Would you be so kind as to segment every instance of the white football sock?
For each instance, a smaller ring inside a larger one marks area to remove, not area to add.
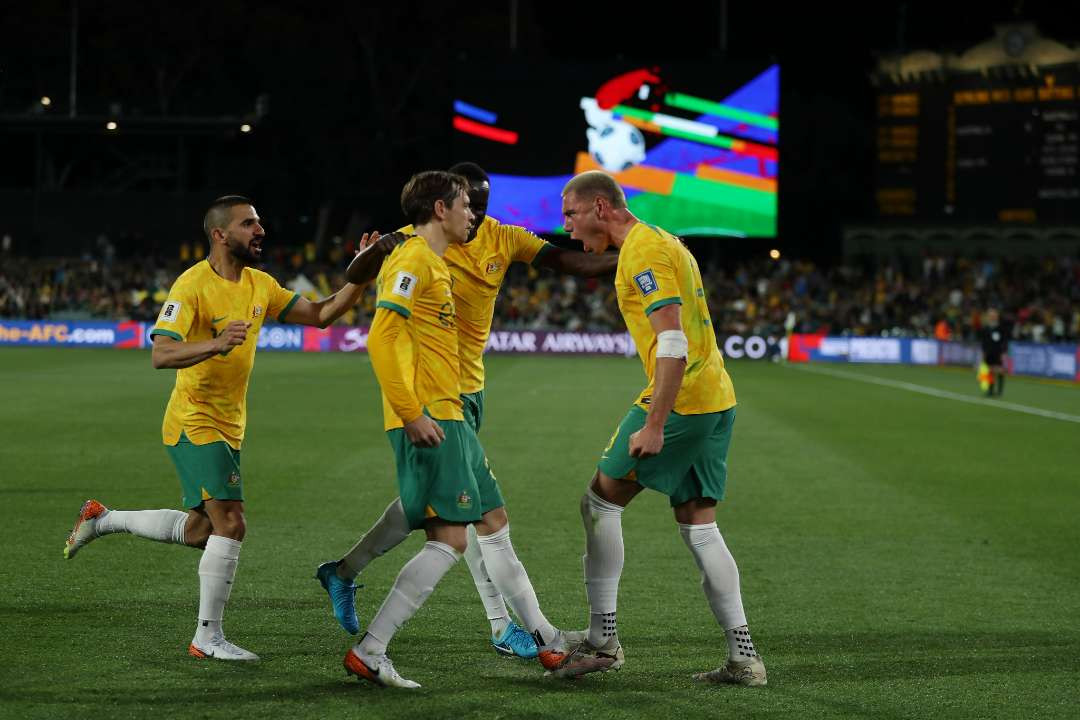
[[[589,488],[581,502],[581,510],[586,538],[586,553],[583,557],[585,581],[590,610],[589,643],[595,647],[602,647],[617,633],[616,613],[618,586],[624,562],[624,550],[621,526],[622,507],[604,500]]]
[[[517,556],[511,542],[509,523],[502,528],[487,536],[477,535],[477,540],[483,555],[484,563],[490,574],[492,580],[514,612],[528,631],[538,638],[538,643],[543,644],[550,641],[556,634],[556,630],[546,618],[540,609],[535,591],[524,567]]]
[[[215,632],[220,630],[224,608],[231,591],[242,543],[232,539],[212,534],[208,539],[199,564],[200,594],[199,621],[196,640],[201,642],[209,640]]]
[[[411,531],[399,497],[394,499],[388,506],[379,519],[343,557],[338,566],[338,575],[344,578],[355,578],[375,558],[384,554],[405,540]]]
[[[701,571],[703,591],[717,621],[725,631],[729,645],[730,658],[736,660],[746,659],[756,655],[748,630],[741,595],[738,568],[715,523],[697,525],[679,524],[681,536],[693,555],[696,563]]]
[[[128,533],[140,537],[166,543],[184,544],[184,533],[188,515],[181,511],[169,509],[133,511],[109,510],[97,519],[95,528],[98,535],[117,533]]]
[[[452,566],[456,563],[460,556],[452,547],[443,543],[429,540],[417,554],[403,567],[379,610],[368,626],[367,633],[359,644],[360,652],[369,655],[385,654],[387,646],[400,627],[416,613],[433,591],[435,586]]]
[[[467,532],[467,545],[464,556],[477,590],[485,608],[487,617],[491,625],[492,634],[497,637],[501,635],[510,622],[506,605],[502,596],[496,588],[489,575],[485,565],[482,551],[478,542],[475,526],[469,525]]]

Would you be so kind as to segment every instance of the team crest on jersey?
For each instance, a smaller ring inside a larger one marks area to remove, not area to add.
[[[501,263],[497,262],[489,262],[486,267],[486,273],[490,274],[498,272],[502,267]]]
[[[470,495],[463,489],[457,497],[457,504],[459,508],[464,509],[468,509],[472,504],[472,499]]]
[[[396,277],[392,293],[407,298],[411,298],[413,294],[414,289],[417,279],[415,275],[401,270]]]
[[[634,280],[643,296],[647,296],[659,289],[658,288],[652,269],[648,269],[634,276]]]
[[[240,482],[240,474],[234,470],[229,476],[227,482],[230,487],[235,487],[239,486]]]
[[[256,305],[253,309],[252,318],[256,318],[260,317],[263,313],[263,306]]]
[[[164,305],[160,315],[160,322],[174,322],[178,316],[181,308],[181,303],[177,301],[168,301]]]

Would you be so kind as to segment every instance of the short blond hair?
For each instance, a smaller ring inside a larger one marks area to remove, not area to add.
[[[562,197],[572,192],[580,199],[590,202],[598,196],[606,199],[613,208],[619,209],[627,207],[626,197],[622,189],[613,177],[602,171],[596,170],[590,170],[577,175],[570,180],[564,187],[562,191]]]

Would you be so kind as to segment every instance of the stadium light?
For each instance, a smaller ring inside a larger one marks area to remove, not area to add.
[[[105,126],[108,131],[114,131],[118,129],[118,124],[114,121],[108,121]]]
[[[51,106],[52,102],[50,96],[42,96],[40,100],[40,104],[45,107]]]
[[[251,132],[252,128],[250,124],[245,124],[240,125],[240,131],[243,133],[247,133]]]
[[[769,253],[770,258],[774,260],[778,260],[781,256],[780,250],[776,249],[772,249]]]

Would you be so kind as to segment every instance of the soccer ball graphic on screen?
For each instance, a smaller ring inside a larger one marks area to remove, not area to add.
[[[615,119],[610,111],[600,109],[594,98],[582,98],[580,106],[585,114],[585,118],[590,127],[586,131],[589,152],[599,165],[610,172],[622,171],[644,161],[646,156],[646,147],[643,135],[637,128],[623,121]]]
[[[586,132],[589,153],[604,169],[613,172],[625,170],[645,160],[646,154],[643,134],[635,127],[622,121],[614,120],[597,128],[590,127]]]

